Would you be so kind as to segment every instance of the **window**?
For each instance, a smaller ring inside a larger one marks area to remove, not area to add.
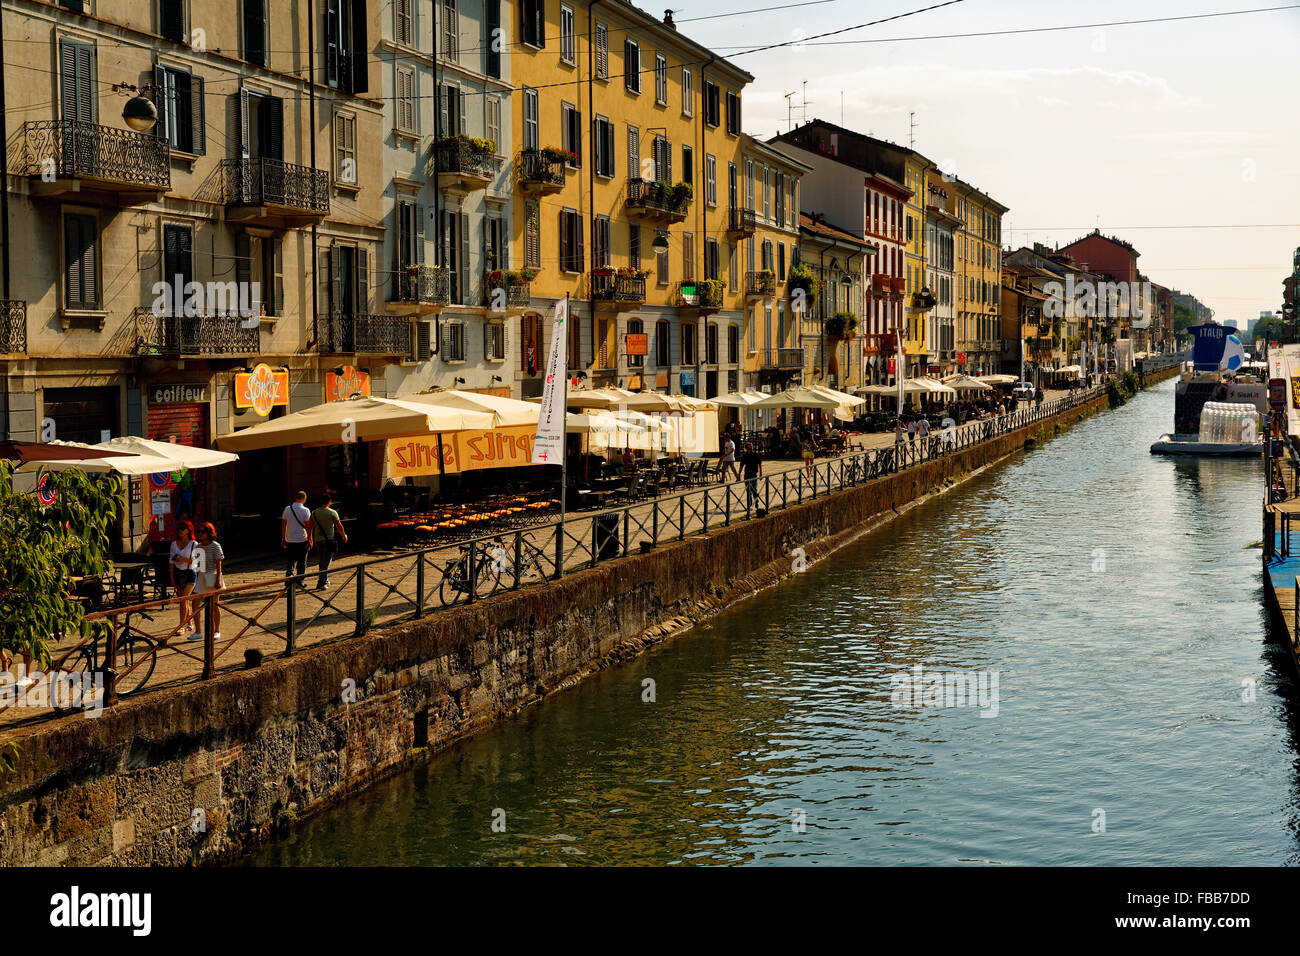
[[[594,33],[595,55],[595,74],[597,78],[608,79],[608,28],[604,23],[596,22]]]
[[[523,145],[525,149],[536,150],[540,148],[538,92],[535,88],[523,87]]]
[[[629,222],[629,265],[633,268],[639,269],[641,266],[641,228],[639,223],[635,222]]]
[[[746,160],[745,199],[745,208],[751,210],[755,210],[755,179],[754,168],[752,160]]]
[[[484,260],[487,269],[509,269],[509,247],[506,237],[504,219],[498,214],[490,214],[484,217]]]
[[[540,238],[540,207],[537,200],[527,200],[525,204],[524,227],[524,264],[526,268],[539,269],[541,265]]]
[[[727,133],[738,136],[741,130],[741,101],[739,95],[728,91],[726,100],[727,106]]]
[[[519,7],[521,14],[521,39],[523,43],[538,48],[544,48],[545,44],[544,32],[545,28],[545,19],[544,0],[520,0]]]
[[[597,116],[593,133],[593,143],[595,171],[598,176],[613,177],[615,173],[614,151],[615,147],[615,132],[613,123],[607,118]]]
[[[688,116],[693,115],[693,74],[688,66],[683,66],[681,78],[682,88],[682,113]]]
[[[737,247],[734,243],[729,245],[729,267],[728,284],[731,291],[739,290],[738,266]]]
[[[575,45],[575,20],[573,8],[561,3],[560,14],[560,60],[568,65],[574,65],[576,60]]]
[[[696,365],[696,325],[692,323],[683,323],[680,328],[680,354],[681,358],[680,365]]]
[[[562,147],[574,157],[565,161],[570,168],[580,168],[582,151],[582,122],[581,115],[576,107],[568,103],[562,103]]]
[[[464,116],[462,108],[462,100],[460,88],[456,85],[449,83],[444,83],[441,88],[438,99],[439,115],[438,135],[443,136],[457,135],[464,132]]]
[[[775,176],[775,220],[778,225],[784,225],[786,221],[785,210],[785,200],[784,173],[777,172]]]
[[[777,274],[776,278],[778,282],[785,282],[785,242],[778,242]]]
[[[656,323],[655,348],[655,364],[663,369],[671,366],[670,343],[670,323],[665,320],[661,320]]]
[[[746,347],[749,354],[756,353],[756,339],[757,307],[750,310],[746,327]]]
[[[95,121],[95,108],[98,95],[96,90],[94,56],[93,48],[87,45],[63,39],[60,43],[60,120],[91,123]]]
[[[705,80],[704,89],[704,121],[707,126],[716,127],[720,125],[720,89],[714,82]]]
[[[88,214],[68,213],[64,217],[65,259],[65,308],[96,310],[100,304],[98,288],[99,263],[98,230],[96,217]]]
[[[484,358],[488,361],[504,361],[506,357],[505,350],[505,327],[503,323],[497,322],[487,322],[484,327]]]
[[[610,249],[610,220],[608,216],[600,215],[595,217],[593,228],[593,267],[609,267],[611,262]]]
[[[185,289],[194,278],[193,259],[193,233],[189,226],[174,224],[163,224],[163,240],[162,279],[174,288],[173,314],[183,314],[183,305],[185,298]]]
[[[458,61],[459,45],[459,21],[457,5],[458,0],[442,0],[441,49],[444,57],[453,61]]]
[[[542,362],[541,354],[543,343],[542,318],[534,313],[523,316],[521,323],[521,371],[527,375],[534,376],[539,374]]]
[[[566,209],[560,212],[560,267],[562,271],[573,272],[583,272],[583,235],[582,220],[576,210]]]
[[[486,138],[497,144],[501,144],[501,97],[489,94],[485,99],[485,116]]]
[[[163,37],[178,43],[187,43],[184,12],[185,0],[160,0],[159,7],[159,32]]]
[[[687,145],[683,145],[682,150],[682,169],[683,181],[688,184],[693,184],[693,148]]]
[[[501,0],[484,0],[484,23],[485,39],[483,44],[485,52],[485,73],[494,78],[501,78],[501,51],[504,41],[501,25]]]
[[[718,241],[714,238],[705,238],[704,278],[708,280],[717,280],[719,272],[719,250]]]
[[[356,141],[355,116],[341,112],[335,114],[334,123],[335,169],[335,184],[355,185],[358,177],[356,167],[357,158]]]
[[[669,251],[665,249],[656,252],[656,280],[658,284],[668,284],[670,273],[669,266]]]
[[[240,283],[257,283],[261,303],[255,298],[252,304],[253,310],[263,309],[267,315],[280,315],[284,299],[282,242],[279,238],[251,235],[245,231],[235,235],[235,267],[236,281]]]
[[[727,326],[727,362],[730,364],[736,364],[739,360],[739,329],[734,323]]]
[[[639,95],[641,91],[640,60],[640,51],[638,41],[627,37],[624,46],[624,67],[625,85],[627,90]]]
[[[657,181],[666,182],[672,182],[671,163],[671,146],[668,140],[657,134],[652,143],[652,154],[654,169],[654,176]]]
[[[423,207],[408,198],[402,198],[397,201],[394,212],[396,221],[394,256],[394,275],[399,281],[403,276],[406,268],[424,264],[424,236],[422,230],[425,222]]]
[[[694,278],[694,233],[687,232],[683,234],[683,271],[682,276],[683,280],[689,280]]]
[[[626,330],[628,335],[639,335],[644,333],[644,329],[643,322],[639,319],[629,319]],[[629,368],[643,368],[645,363],[645,355],[639,355],[627,354],[627,364]]]
[[[173,150],[202,155],[205,151],[205,108],[203,80],[183,71],[160,66],[155,68],[156,99],[159,112],[158,122],[155,127],[156,135],[167,140]]]
[[[794,176],[788,178],[789,192],[789,201],[788,205],[789,217],[789,226],[793,227],[797,226],[798,209],[796,192],[797,180]]]
[[[705,364],[714,365],[718,364],[719,345],[718,328],[716,323],[707,323],[706,328],[705,359]]]
[[[762,171],[762,214],[764,221],[769,221],[771,217],[771,171],[765,166]]]
[[[770,239],[764,239],[762,243],[762,269],[770,272],[773,268],[773,245]]]
[[[630,179],[639,177],[641,164],[639,152],[639,129],[635,126],[628,126],[627,131],[628,162],[627,171]]]
[[[446,362],[465,362],[465,350],[464,323],[457,321],[447,321],[443,326],[442,358]]]
[[[266,0],[242,0],[243,25],[242,35],[243,41],[243,57],[247,62],[264,66],[268,65],[267,48],[267,29]]]
[[[709,206],[712,207],[717,205],[716,173],[716,159],[714,155],[706,153],[705,172],[706,179],[705,183],[706,201]]]
[[[414,0],[393,0],[394,20],[394,37],[397,43],[411,44],[413,40],[413,8]]]
[[[403,131],[416,132],[415,89],[415,73],[413,69],[408,67],[398,67],[396,71],[395,112],[396,128]]]
[[[655,54],[655,101],[657,105],[667,105],[668,99],[668,69],[666,57],[660,53]]]
[[[323,40],[325,51],[325,76],[327,85],[348,93],[362,93],[368,89],[367,31],[366,6],[363,0],[326,0],[326,21]]]

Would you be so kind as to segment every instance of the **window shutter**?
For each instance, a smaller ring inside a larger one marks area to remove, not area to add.
[[[616,174],[615,151],[615,127],[613,122],[607,122],[604,129],[606,142],[605,147],[605,154],[607,166],[606,174],[612,177]]]
[[[283,111],[283,100],[276,97],[268,97],[264,99],[261,114],[264,118],[265,125],[264,134],[265,138],[264,149],[264,155],[277,160],[284,160]]]
[[[169,85],[166,70],[161,66],[155,65],[153,72],[154,91],[153,96],[158,113],[158,119],[154,128],[155,136],[159,139],[167,141],[170,137],[170,128],[173,114],[176,104],[174,94]]]
[[[190,79],[191,93],[192,136],[191,151],[196,154],[202,155],[206,153],[206,113],[204,80],[200,77],[192,75]]]
[[[416,325],[415,348],[415,361],[427,361],[430,356],[430,333],[431,327],[429,322],[417,321]]]
[[[243,0],[244,24],[244,57],[246,61],[259,65],[265,65],[265,25],[264,0]]]
[[[236,281],[243,286],[251,281],[251,241],[249,235],[241,232],[235,236],[235,249],[236,261],[235,265]]]
[[[339,32],[340,0],[327,0],[326,6],[325,55],[325,73],[327,85],[337,87],[339,83],[340,67],[340,61],[338,41]]]
[[[369,71],[367,10],[369,5],[355,0],[352,6],[353,19],[351,30],[352,45],[350,50],[351,86],[350,92],[363,93],[368,91],[368,77]]]
[[[366,314],[370,312],[369,293],[369,249],[358,247],[356,254],[357,269],[356,284],[356,314]]]
[[[82,264],[83,248],[81,217],[70,215],[64,218],[65,252],[65,292],[67,304],[71,306],[78,306],[83,300]]]
[[[462,302],[468,302],[469,294],[469,255],[470,241],[469,218],[467,214],[463,212],[459,214],[460,246],[460,267]]]
[[[583,234],[583,223],[581,217],[574,213],[573,219],[574,223],[575,241],[575,259],[577,271],[582,271],[584,267],[585,261]]]
[[[341,252],[338,244],[333,244],[328,251],[329,261],[328,279],[330,288],[328,303],[330,313],[341,312],[345,310],[342,299]]]
[[[501,54],[499,46],[500,16],[500,0],[485,0],[486,40],[486,72],[490,77],[501,78]]]
[[[417,204],[414,208],[414,214],[415,220],[411,225],[412,244],[414,248],[414,265],[421,266],[425,264],[425,235],[422,227],[425,222],[425,207]]]
[[[185,42],[184,33],[183,0],[162,0],[159,13],[160,29],[161,36],[176,42]]]

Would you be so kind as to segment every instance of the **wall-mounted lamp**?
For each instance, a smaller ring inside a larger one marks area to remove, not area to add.
[[[466,384],[466,380],[462,377],[454,377],[454,384],[461,385]]]
[[[111,87],[114,91],[123,93],[132,92],[136,94],[126,101],[122,115],[125,122],[133,131],[146,132],[154,128],[158,120],[158,112],[154,102],[144,95],[146,91],[153,91],[151,86],[140,88],[124,82]]]
[[[654,238],[652,242],[652,248],[657,252],[663,252],[669,249],[669,244],[667,234],[662,230],[657,230]]]

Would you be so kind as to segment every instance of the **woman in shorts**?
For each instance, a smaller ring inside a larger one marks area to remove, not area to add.
[[[193,602],[188,599],[194,588],[196,575],[192,567],[193,553],[196,546],[192,525],[188,520],[178,526],[176,540],[170,545],[170,561],[173,585],[177,597],[183,599],[178,602],[179,624],[178,634],[184,635],[194,632],[193,615]]]

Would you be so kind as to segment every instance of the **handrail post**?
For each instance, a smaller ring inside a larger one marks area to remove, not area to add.
[[[731,500],[731,485],[726,485],[726,493],[724,497],[724,526],[730,526]]]
[[[285,594],[286,604],[286,643],[285,656],[294,654],[296,641],[296,579],[290,576],[286,582],[286,590]]]
[[[630,518],[629,520],[630,509],[624,506],[623,513],[623,531],[622,538],[624,555],[630,553],[630,543],[629,539],[630,527]]]
[[[703,505],[702,527],[701,532],[707,533],[709,526],[709,510],[710,496],[709,489],[706,489]],[[729,493],[729,484],[724,480],[721,487],[725,495]]]
[[[364,614],[364,564],[357,564],[356,569],[355,619],[354,636],[359,636],[365,633]]]
[[[204,600],[204,658],[201,679],[206,680],[214,677],[215,640],[213,629],[214,604],[217,600],[216,595],[205,595]]]
[[[520,587],[522,571],[522,531],[516,530],[514,534],[513,579],[512,589],[516,590]]]
[[[425,565],[426,551],[422,550],[416,553],[417,562],[416,569],[416,597],[415,618],[421,618],[424,613],[425,589]]]
[[[652,534],[652,543],[656,548],[659,542],[658,538],[659,530],[659,503],[657,498],[653,503]]]
[[[475,589],[477,567],[476,560],[477,549],[476,542],[472,541],[467,545],[468,551],[467,560],[467,583],[466,581],[468,595],[467,602],[472,604],[476,598]]]
[[[679,530],[678,541],[684,540],[685,534],[685,511],[684,496],[679,496]],[[706,501],[709,491],[709,486],[707,484],[704,488]]]
[[[595,567],[597,563],[598,548],[597,537],[598,527],[599,523],[597,519],[597,516],[593,515],[591,521],[591,566]]]
[[[557,523],[555,534],[556,539],[555,544],[555,577],[558,578],[562,576],[564,568],[563,555],[563,518]]]

